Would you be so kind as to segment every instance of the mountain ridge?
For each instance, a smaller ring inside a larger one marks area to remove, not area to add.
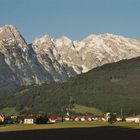
[[[129,59],[140,56],[140,41],[134,39],[126,38],[125,37],[111,34],[91,35],[80,41],[74,41],[65,36],[58,38],[54,38],[47,35],[35,40],[29,45],[27,44],[25,40],[17,29],[12,25],[6,25],[0,28],[0,55],[2,63],[0,68],[2,72],[3,71],[2,67],[7,67],[9,75],[9,78],[7,78],[7,81],[4,81],[6,74],[0,77],[0,81],[1,85],[2,85],[10,81],[18,86],[25,85],[37,84],[48,83],[52,81],[62,81],[79,74],[85,73],[94,68],[99,67],[105,64],[110,63],[117,62],[124,59]]]

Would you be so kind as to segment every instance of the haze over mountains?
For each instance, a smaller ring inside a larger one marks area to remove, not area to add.
[[[73,41],[68,38],[64,36],[59,38],[53,38],[46,35],[40,38],[35,40],[30,44],[28,45],[22,36],[13,25],[6,25],[0,28],[0,87],[6,87],[10,84],[19,85],[26,85],[37,84],[48,83],[52,81],[56,81],[65,80],[78,74],[85,73],[92,69],[108,63],[117,62],[124,59],[129,59],[140,56],[140,41],[134,39],[126,38],[122,36],[107,34],[95,35],[91,35],[81,41]]]

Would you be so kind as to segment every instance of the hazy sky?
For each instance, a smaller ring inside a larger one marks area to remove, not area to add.
[[[54,37],[58,37],[63,35],[67,36],[72,39],[76,40],[80,40],[90,34],[110,33],[123,35],[134,38],[140,39],[140,0],[0,0],[0,26],[3,26],[5,24],[11,24],[15,25],[22,34],[27,41],[30,42],[34,39],[47,34]]]

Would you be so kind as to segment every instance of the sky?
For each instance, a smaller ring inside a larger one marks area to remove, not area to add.
[[[25,39],[29,43],[33,41],[33,40],[42,36],[46,34],[55,37],[67,36],[73,40],[81,40],[87,36],[91,34],[111,33],[114,34],[122,35],[133,38],[140,39],[140,0],[0,0],[0,26],[7,24],[11,24],[17,27],[17,28],[21,33]]]

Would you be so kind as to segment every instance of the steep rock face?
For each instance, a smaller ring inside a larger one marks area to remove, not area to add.
[[[4,57],[4,56],[1,52],[0,54],[0,85],[7,82],[7,79],[10,81],[14,80],[16,77],[16,76],[5,62]]]
[[[123,37],[124,36],[120,36],[109,34],[95,35],[91,35],[81,41],[74,41],[64,36],[60,38],[53,38],[46,35],[38,39],[34,40],[32,44],[28,45],[20,34],[14,26],[10,25],[6,25],[0,28],[0,73],[2,74],[0,77],[0,85],[4,84],[3,83],[11,81],[18,85],[22,85],[39,84],[46,82],[54,81],[65,80],[70,77],[87,72],[92,69],[107,63],[117,62],[123,59],[130,59],[135,57],[140,56],[140,41]]]
[[[40,65],[38,61],[35,61],[35,57],[33,60],[33,52],[31,55],[30,50],[30,49],[27,45],[27,44],[23,38],[13,25],[5,25],[4,27],[0,28],[0,49],[1,57],[2,57],[4,61],[3,64],[7,65],[8,69],[9,73],[10,71],[10,75],[11,76],[7,77],[7,81],[10,80],[12,80],[19,85],[27,85],[36,83],[37,84],[43,83],[47,79],[45,78],[50,77],[49,81],[50,79],[51,81],[51,77],[42,67],[41,69]],[[2,71],[3,66],[0,68]],[[5,76],[6,78],[6,73]]]
[[[48,36],[45,36],[41,38],[34,41],[32,45],[33,49],[35,52],[39,61],[42,65],[52,76],[54,80],[55,81],[64,80],[68,78],[77,74],[76,70],[74,70],[74,68],[76,64],[80,66],[81,66],[80,62],[79,55],[75,53],[75,49],[70,48],[73,47],[72,42],[72,41],[66,38],[55,39]],[[78,61],[76,60],[77,58],[78,60]]]
[[[120,36],[109,34],[104,34],[100,35],[91,35],[81,41],[73,41],[66,37],[56,38],[56,39],[45,35],[39,39],[37,39],[33,42],[32,46],[37,55],[37,57],[39,61],[47,71],[51,74],[55,81],[64,79],[76,75],[74,74],[79,74],[84,73],[96,67],[100,66],[104,64],[116,62],[125,59],[130,59],[135,57],[140,56],[140,41],[123,37],[124,36]]]

